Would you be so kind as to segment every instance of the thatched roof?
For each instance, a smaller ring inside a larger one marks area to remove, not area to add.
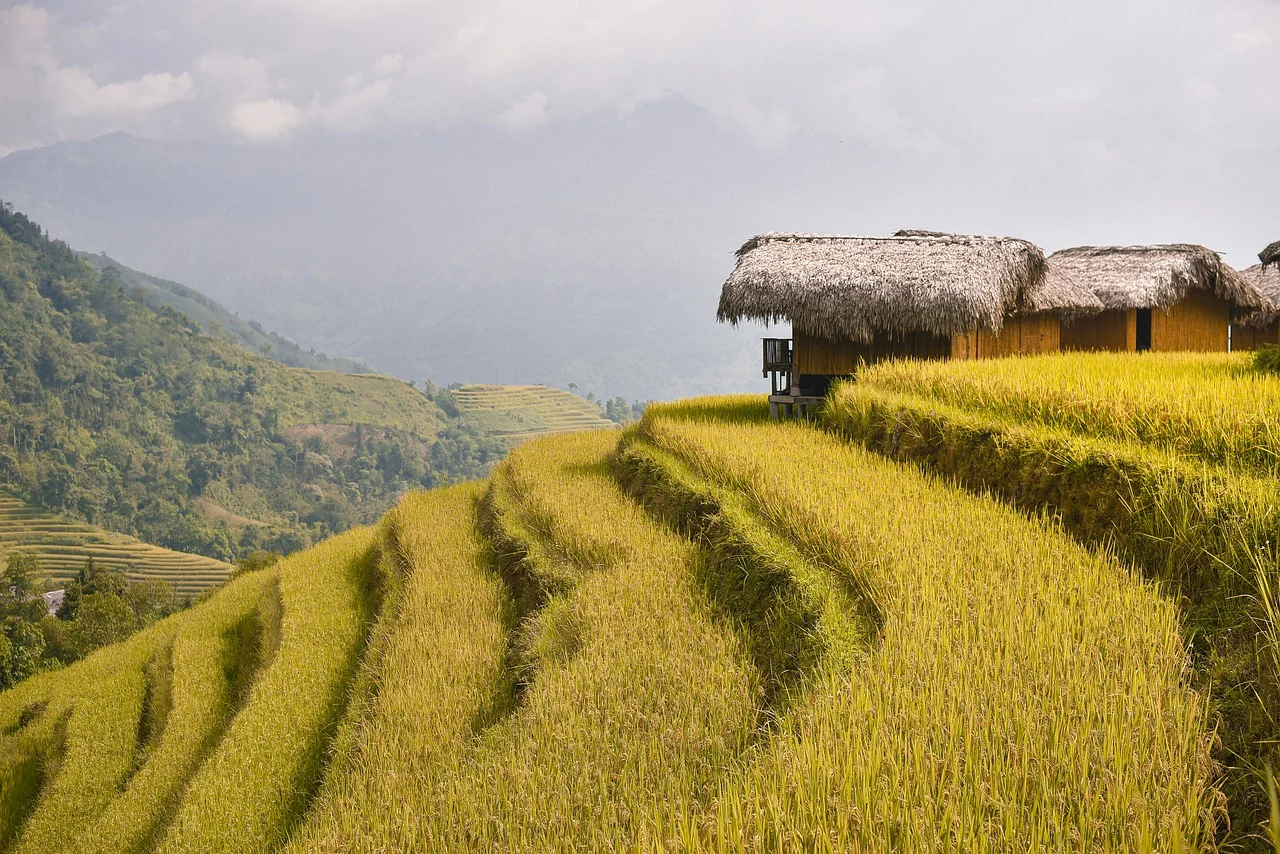
[[[1269,299],[1271,303],[1271,307],[1251,312],[1235,321],[1247,326],[1259,327],[1267,325],[1280,317],[1280,264],[1259,264],[1240,271],[1240,275]]]
[[[723,286],[717,319],[734,323],[747,319],[770,323],[788,319],[796,327],[829,338],[870,342],[877,331],[901,335],[918,331],[945,336],[979,326],[998,333],[1006,315],[1015,312],[1093,312],[1102,308],[1087,290],[1061,277],[1053,288],[1046,284],[1044,255],[1037,246],[1019,239],[939,234],[873,237],[770,233],[754,237],[738,250],[736,267]]]
[[[1190,289],[1197,288],[1210,291],[1240,307],[1262,308],[1270,301],[1211,250],[1199,245],[1183,244],[1163,245],[1111,247],[1079,247],[1061,250],[1049,256],[1047,277],[1051,282],[1060,277],[1069,278],[1090,288],[1107,309],[1168,308],[1183,298]]]
[[[1262,265],[1280,264],[1280,240],[1277,240],[1266,247],[1260,252],[1258,256]]]

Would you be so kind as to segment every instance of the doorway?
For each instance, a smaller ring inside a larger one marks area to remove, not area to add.
[[[1152,308],[1141,308],[1136,310],[1136,350],[1140,352],[1150,350],[1152,346]]]

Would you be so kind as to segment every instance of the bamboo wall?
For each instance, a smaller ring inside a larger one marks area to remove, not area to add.
[[[1207,291],[1193,289],[1179,302],[1167,310],[1152,310],[1151,315],[1151,350],[1158,351],[1225,352],[1228,348],[1230,303]],[[1100,314],[1063,323],[1061,345],[1063,350],[1135,351],[1137,342],[1137,311],[1132,309],[1104,311]]]
[[[1152,312],[1152,351],[1178,351],[1223,352],[1228,350],[1230,315],[1230,304],[1226,301],[1208,291],[1192,289],[1186,297],[1167,311],[1156,310]]]
[[[1248,351],[1255,350],[1266,344],[1280,344],[1280,321],[1275,321],[1262,328],[1245,327],[1238,325],[1233,325],[1231,331],[1231,351]]]
[[[1055,352],[1060,348],[1061,321],[1055,314],[1009,317],[998,335],[979,328],[952,336],[950,354],[952,359],[996,358],[1008,356]]]
[[[945,338],[924,333],[915,333],[902,338],[893,338],[880,332],[870,344],[848,341],[834,342],[798,329],[793,329],[793,368],[795,375],[807,374],[818,375],[841,375],[852,374],[860,364],[892,358],[906,358],[910,357],[928,359],[946,358],[950,353],[950,342]]]
[[[1136,310],[1110,310],[1094,315],[1063,322],[1061,329],[1061,350],[1073,350],[1132,351],[1136,349]]]

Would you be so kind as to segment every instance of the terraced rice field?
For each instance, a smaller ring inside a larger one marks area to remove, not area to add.
[[[558,433],[616,426],[602,416],[597,407],[590,402],[569,392],[545,386],[467,385],[453,391],[458,407],[483,431],[515,444],[528,439]]]
[[[867,447],[982,491],[990,491],[1029,512],[1052,514],[1075,538],[1099,548],[1113,548],[1179,602],[1186,641],[1193,654],[1192,683],[1210,697],[1221,742],[1214,759],[1224,767],[1226,846],[1246,850],[1261,844],[1262,828],[1280,822],[1269,795],[1268,767],[1280,767],[1280,729],[1274,711],[1280,704],[1280,517],[1280,377],[1252,369],[1248,354],[1094,354],[1072,353],[1018,359],[969,362],[895,362],[865,367],[854,381],[832,390],[824,416],[828,426]]]
[[[233,565],[202,556],[178,552],[142,542],[133,538],[56,516],[12,497],[0,494],[0,561],[5,554],[17,552],[38,555],[44,576],[60,583],[72,580],[90,556],[98,566],[125,572],[131,580],[157,578],[170,582],[179,596],[196,595],[227,580],[234,569]]]
[[[376,528],[352,532],[233,582],[203,603],[62,671],[34,677],[0,696],[0,845],[23,851],[749,851],[1050,850],[1163,851],[1211,849],[1226,838],[1213,698],[1195,687],[1179,599],[1107,551],[1073,540],[1052,517],[1023,513],[810,424],[767,424],[763,397],[651,406],[638,427],[543,438],[517,447],[486,482],[409,495]]]

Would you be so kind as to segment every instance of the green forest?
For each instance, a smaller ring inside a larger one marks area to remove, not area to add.
[[[505,449],[464,420],[453,417],[422,393],[399,380],[288,368],[225,339],[203,334],[197,322],[168,305],[153,306],[111,266],[98,271],[12,206],[0,202],[0,487],[29,502],[167,547],[232,561],[257,549],[289,553],[356,524],[374,521],[405,489],[440,485],[483,475]]]

